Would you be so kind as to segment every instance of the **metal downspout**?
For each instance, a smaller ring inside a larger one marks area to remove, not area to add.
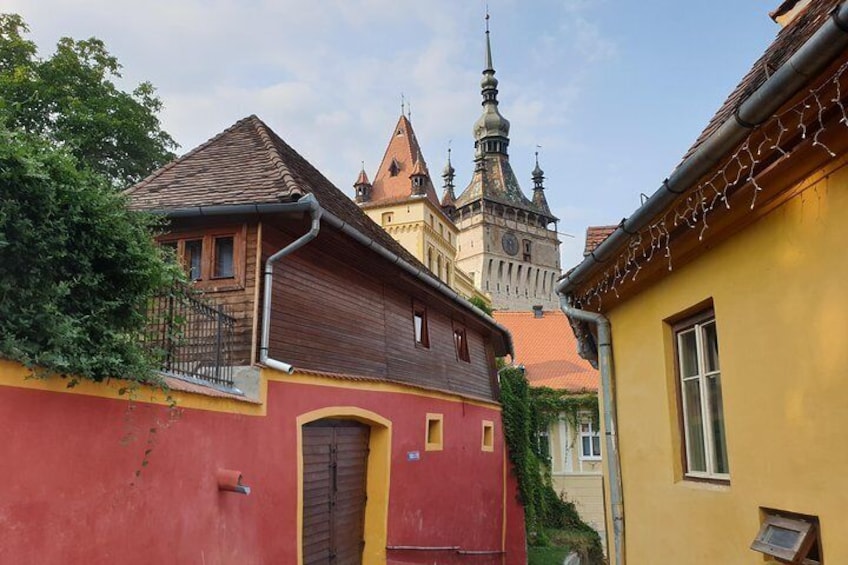
[[[599,313],[589,312],[572,307],[565,296],[560,295],[560,308],[569,317],[595,324],[597,328],[598,365],[600,374],[604,408],[603,412],[605,431],[605,451],[604,455],[610,480],[610,501],[613,524],[613,541],[615,560],[615,565],[624,565],[625,561],[624,545],[625,537],[625,529],[622,482],[616,430],[617,423],[615,398],[611,388],[614,382],[613,359],[611,345],[611,327],[608,318]]]
[[[269,357],[270,325],[273,273],[273,263],[279,260],[300,248],[317,236],[320,229],[320,221],[322,214],[322,209],[318,202],[312,194],[308,194],[296,202],[289,204],[282,210],[287,212],[308,211],[311,216],[311,227],[309,231],[272,255],[266,260],[263,273],[264,295],[262,317],[262,332],[260,350],[260,362],[269,367],[290,374],[295,370],[292,365]]]

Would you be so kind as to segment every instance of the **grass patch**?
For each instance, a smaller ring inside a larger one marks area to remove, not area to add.
[[[589,563],[601,565],[604,561],[598,549],[600,539],[595,532],[578,529],[563,529],[549,528],[544,530],[543,535],[539,540],[545,545],[532,546],[528,548],[528,565],[562,565],[565,558],[571,551],[575,551],[579,554],[586,557]]]
[[[568,548],[556,547],[528,547],[528,565],[562,565],[570,550]]]

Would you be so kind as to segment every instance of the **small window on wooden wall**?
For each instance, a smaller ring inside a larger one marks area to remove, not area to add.
[[[482,442],[481,449],[485,452],[493,452],[494,448],[494,425],[493,421],[484,420],[482,423]]]
[[[204,286],[238,285],[243,284],[243,251],[246,226],[241,228],[218,229],[208,232],[174,233],[161,237],[159,242],[162,247],[170,250],[174,257],[183,267],[189,279]]]
[[[412,309],[413,313],[413,319],[414,339],[416,346],[427,348],[430,346],[429,337],[428,319],[426,306],[414,300]]]
[[[428,413],[426,416],[426,424],[425,451],[441,451],[443,448],[443,414],[438,414]]]
[[[467,334],[465,327],[455,323],[453,325],[453,331],[454,341],[457,358],[459,361],[470,362],[470,358],[468,345]]]

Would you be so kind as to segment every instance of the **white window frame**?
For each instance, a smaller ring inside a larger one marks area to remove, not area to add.
[[[587,415],[579,415],[577,426],[579,448],[578,449],[578,456],[581,461],[600,461],[602,458],[602,451],[599,430],[595,430],[595,425],[591,417]],[[594,445],[593,439],[598,438],[599,455],[590,454],[584,454],[584,445],[583,441],[584,437],[589,439],[590,448]],[[588,425],[589,431],[584,433],[583,429],[583,425]]]
[[[685,477],[703,479],[730,480],[730,473],[720,473],[715,470],[716,450],[711,424],[709,403],[711,399],[707,386],[708,378],[713,377],[721,378],[720,360],[715,371],[707,371],[706,362],[704,328],[711,325],[716,326],[716,319],[714,313],[710,312],[697,318],[693,323],[678,326],[674,329],[678,373],[680,409],[682,413],[684,444]],[[686,410],[685,383],[696,379],[699,383],[701,430],[702,428],[706,463],[706,471],[692,471],[691,444],[688,410]],[[695,334],[697,374],[684,377],[683,336],[691,332]],[[727,451],[726,432],[723,438],[725,451]]]

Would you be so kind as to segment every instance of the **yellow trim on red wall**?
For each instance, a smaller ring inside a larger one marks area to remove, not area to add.
[[[16,362],[0,360],[0,386],[5,386],[50,392],[89,396],[108,399],[139,402],[163,405],[170,405],[169,396],[175,401],[178,408],[196,409],[256,416],[266,416],[266,405],[244,402],[233,398],[209,396],[179,391],[171,391],[167,393],[156,387],[136,385],[135,390],[119,394],[122,389],[126,390],[135,383],[118,379],[110,379],[99,383],[81,378],[76,385],[69,389],[70,379],[57,376],[36,377],[31,370]],[[260,384],[260,394],[263,401],[266,396],[267,382],[263,381]]]
[[[302,446],[304,425],[317,420],[328,418],[340,418],[354,420],[370,426],[369,452],[367,466],[366,491],[367,500],[365,510],[363,565],[378,565],[386,563],[387,528],[391,463],[391,444],[392,422],[379,414],[353,406],[338,406],[324,408],[299,415],[296,420],[297,430],[297,563],[303,565],[303,453]]]

